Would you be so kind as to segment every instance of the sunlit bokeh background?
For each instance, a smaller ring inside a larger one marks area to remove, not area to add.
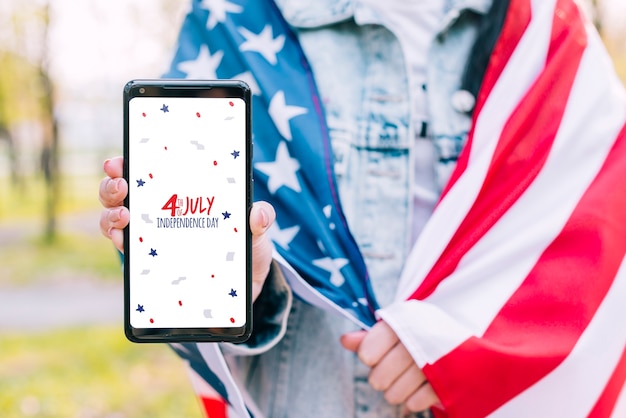
[[[200,410],[187,379],[185,368],[171,351],[163,345],[135,345],[126,341],[122,328],[122,280],[119,256],[108,240],[101,236],[98,227],[99,206],[97,192],[104,158],[122,154],[122,87],[133,78],[156,78],[165,71],[174,50],[178,29],[190,0],[0,0],[0,417],[200,417]],[[589,0],[585,4],[591,20],[597,25],[622,79],[626,80],[626,7],[624,0]]]

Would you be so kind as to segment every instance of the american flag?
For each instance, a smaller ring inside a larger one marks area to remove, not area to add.
[[[247,1],[206,0],[192,2],[192,9],[185,19],[178,41],[178,47],[171,68],[163,77],[172,78],[238,79],[248,83],[253,94],[252,117],[254,149],[254,200],[268,200],[278,209],[276,227],[271,233],[278,252],[312,286],[343,309],[348,310],[365,323],[373,324],[375,305],[369,285],[365,265],[357,246],[348,229],[339,204],[332,168],[332,159],[328,134],[321,106],[310,69],[296,38],[272,1]]]
[[[626,416],[626,301],[626,272],[623,268],[626,251],[626,98],[601,41],[573,0],[511,0],[504,27],[495,47],[478,97],[468,142],[434,212],[407,261],[395,303],[376,313],[393,327],[427,377],[443,404],[435,412],[439,417]],[[273,237],[279,255],[294,267],[299,285],[311,290],[306,299],[327,301],[365,327],[374,323],[377,306],[369,285],[365,265],[342,215],[333,176],[330,146],[320,101],[307,62],[293,34],[272,1],[196,0],[183,24],[172,67],[165,78],[244,79],[253,90],[253,115],[255,199],[269,200],[276,208],[278,229]],[[219,350],[200,344],[174,347],[227,402],[230,416],[248,414],[241,394],[229,386]],[[207,363],[223,370],[206,372]]]

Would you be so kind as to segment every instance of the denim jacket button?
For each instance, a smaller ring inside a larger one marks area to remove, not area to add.
[[[451,100],[453,108],[457,111],[461,113],[470,113],[474,108],[476,100],[473,94],[466,90],[457,90],[452,96]]]

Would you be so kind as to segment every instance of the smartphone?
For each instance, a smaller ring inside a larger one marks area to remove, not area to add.
[[[124,232],[125,335],[131,342],[199,342],[208,341],[243,342],[251,333],[252,308],[251,295],[251,235],[249,227],[249,212],[252,204],[251,137],[251,100],[249,87],[242,81],[161,80],[132,80],[124,86],[124,178],[128,181],[129,190],[125,203],[130,213],[130,222]]]

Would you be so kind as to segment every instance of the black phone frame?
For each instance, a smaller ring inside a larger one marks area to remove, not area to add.
[[[245,342],[252,334],[252,311],[251,234],[249,227],[249,219],[253,196],[252,179],[252,155],[253,149],[251,127],[251,90],[245,82],[240,80],[199,80],[177,79],[134,79],[125,84],[123,91],[123,135],[124,139],[123,148],[124,155],[123,178],[129,182],[129,104],[133,97],[165,97],[238,98],[243,100],[246,105],[246,207],[246,261],[246,322],[243,327],[221,328],[135,328],[130,325],[130,264],[127,260],[131,257],[129,245],[130,223],[124,230],[124,329],[127,340],[136,343],[173,343],[196,342],[225,342],[238,343]],[[123,204],[130,209],[130,198],[127,194]]]

